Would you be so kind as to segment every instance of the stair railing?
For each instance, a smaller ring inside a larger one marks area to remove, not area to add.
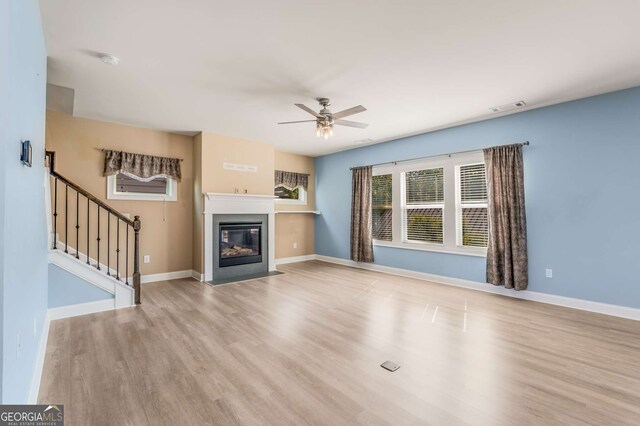
[[[120,262],[121,244],[121,235],[125,239],[124,248],[124,284],[134,287],[135,295],[135,303],[140,305],[139,237],[141,226],[140,216],[134,216],[133,221],[67,178],[58,173],[55,169],[55,151],[46,151],[45,158],[48,164],[50,174],[53,180],[52,187],[53,208],[52,213],[53,238],[52,249],[58,249],[58,245],[64,243],[64,252],[69,254],[70,241],[69,236],[69,201],[75,199],[75,258],[81,261],[80,218],[80,205],[86,198],[86,241],[84,257],[86,257],[86,264],[94,267],[100,272],[105,265],[106,275],[111,276],[117,280],[122,282],[121,271],[123,266]],[[62,186],[64,197],[64,241],[58,241],[58,188]],[[103,236],[100,231],[101,219],[101,211],[106,213],[107,235],[106,265],[100,262],[101,251],[100,246]],[[91,204],[97,206],[97,215],[95,235],[95,248],[96,260],[91,258]],[[115,269],[111,263],[112,251],[111,246],[113,221],[115,221]],[[130,244],[133,248],[133,274],[131,278],[132,283],[129,282],[129,276]],[[131,228],[133,239],[132,243],[129,234]],[[122,231],[120,227],[121,223],[126,227]]]

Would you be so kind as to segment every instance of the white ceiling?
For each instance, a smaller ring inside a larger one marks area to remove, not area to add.
[[[49,58],[49,82],[75,89],[75,114],[84,117],[180,132],[209,131],[273,144],[277,149],[314,156],[358,146],[355,141],[370,138],[378,142],[493,116],[488,108],[524,99],[531,108],[640,85],[640,0],[317,0],[40,0]],[[315,109],[315,97],[331,97],[334,112],[362,103],[369,111],[347,118],[371,124],[366,130],[336,126],[335,136],[327,141],[315,138],[314,123],[280,126],[277,122],[313,118],[292,105],[301,102]],[[106,66],[96,57],[101,51],[120,57],[119,66]]]

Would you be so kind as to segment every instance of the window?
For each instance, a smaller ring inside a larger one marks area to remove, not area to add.
[[[274,194],[276,198],[276,203],[293,204],[306,204],[306,191],[301,187],[297,187],[292,189],[282,185],[275,187]]]
[[[444,190],[444,168],[439,168],[419,170],[404,172],[404,183],[405,189],[403,203],[403,221],[404,241],[426,242],[439,244],[443,244]]]
[[[176,180],[169,178],[159,177],[147,182],[138,180],[119,172],[117,175],[107,177],[107,198],[115,200],[129,200],[152,201],[177,201],[177,189]]]
[[[373,238],[378,240],[391,241],[392,239],[392,174],[381,175],[373,176],[372,181],[372,210]]]
[[[486,247],[488,240],[487,192],[486,182],[485,167],[483,163],[458,166],[456,172],[458,185],[457,196],[457,204],[456,208],[458,244],[462,246],[477,247]]]
[[[487,201],[486,180],[482,151],[472,153],[431,158],[417,161],[374,167],[372,183],[372,218],[374,245],[481,256],[485,256],[488,237]]]

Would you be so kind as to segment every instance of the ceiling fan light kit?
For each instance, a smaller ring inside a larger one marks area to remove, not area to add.
[[[343,120],[341,118],[367,111],[366,108],[360,105],[333,114],[328,108],[331,104],[329,98],[318,98],[317,100],[322,108],[318,113],[303,104],[296,104],[294,105],[315,117],[315,120],[309,120],[282,122],[277,124],[289,124],[309,122],[316,122],[316,136],[326,139],[333,135],[333,125],[339,125],[364,129],[369,126],[367,124]]]

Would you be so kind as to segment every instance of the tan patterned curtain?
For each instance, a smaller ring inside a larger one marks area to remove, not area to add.
[[[518,290],[525,290],[528,285],[528,264],[523,162],[522,145],[517,144],[484,149],[484,155],[487,179],[488,199],[489,233],[486,279],[488,283]]]
[[[350,237],[351,255],[351,259],[358,262],[362,262],[373,263],[372,224],[372,166],[352,168],[352,194],[351,217],[351,233]]]
[[[275,170],[275,186],[284,186],[287,188],[292,190],[298,187],[302,187],[306,192],[308,188],[308,181],[309,175],[307,174]]]
[[[103,176],[107,176],[122,173],[134,179],[148,182],[159,177],[170,178],[180,181],[181,179],[180,159],[154,156],[109,150],[104,150],[105,156]]]

